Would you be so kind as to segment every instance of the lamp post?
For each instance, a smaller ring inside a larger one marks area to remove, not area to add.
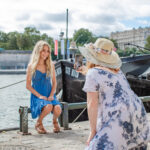
[[[66,11],[66,42],[65,46],[66,44],[65,53],[65,59],[67,59],[67,48],[68,36],[68,8]]]
[[[78,49],[76,45],[76,42],[75,41],[71,41],[69,49],[71,53],[73,59],[75,56],[76,50]]]
[[[67,49],[68,35],[68,9],[66,9],[66,35],[65,43],[64,46],[65,44],[64,49],[63,59],[67,59]],[[64,32],[61,31],[59,35],[60,41],[63,40]]]
[[[72,55],[72,58],[76,57],[75,56],[75,54],[78,49],[77,45],[76,44],[79,39],[83,34],[79,35],[75,41],[73,40],[71,41],[69,49]]]
[[[61,31],[59,36],[61,40],[63,38],[64,34],[65,33]]]
[[[60,44],[62,42],[64,34],[65,33],[61,31],[59,35],[60,40]],[[65,54],[63,52],[62,56],[63,54],[63,59],[65,59]],[[64,51],[64,47],[63,48],[61,44],[60,48],[61,46],[61,51],[63,49]],[[64,46],[64,44],[62,45]]]

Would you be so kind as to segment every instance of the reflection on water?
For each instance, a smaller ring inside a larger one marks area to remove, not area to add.
[[[26,88],[26,84],[25,82],[21,82],[21,83],[2,89],[0,89],[0,129],[15,127],[19,127],[19,114],[18,112],[19,106],[30,106],[30,93]],[[0,87],[1,87],[17,82],[25,79],[27,77],[24,75],[0,75]],[[51,124],[51,120],[52,116],[50,115],[49,115],[44,119],[43,124],[49,126],[47,125]],[[33,127],[36,121],[36,119],[33,120],[30,113],[28,116],[29,122],[29,127]]]

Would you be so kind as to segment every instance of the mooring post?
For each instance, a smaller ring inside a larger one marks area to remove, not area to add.
[[[28,107],[26,105],[23,109],[23,113],[22,118],[23,120],[22,125],[22,132],[26,134],[28,133]]]
[[[19,108],[20,120],[20,132],[22,132],[22,119],[23,107],[21,105]]]
[[[23,134],[28,134],[28,107],[27,106],[23,107],[21,105],[19,109],[20,117],[20,132],[23,132]]]

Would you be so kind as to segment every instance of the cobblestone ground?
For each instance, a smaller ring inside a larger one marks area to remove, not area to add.
[[[0,150],[84,150],[85,146],[85,142],[88,136],[89,130],[89,122],[87,121],[83,121],[85,122],[80,122],[72,124],[69,124],[69,126],[73,129],[71,130],[64,130],[62,129],[60,133],[57,134],[52,132],[53,127],[51,126],[46,128],[48,132],[49,133],[44,135],[36,133],[35,129],[31,128],[30,127],[29,132],[32,134],[30,135],[23,135],[17,131],[12,131],[4,132],[0,133]],[[150,120],[150,114],[148,114],[149,122]],[[150,150],[150,143],[148,146],[148,150]]]

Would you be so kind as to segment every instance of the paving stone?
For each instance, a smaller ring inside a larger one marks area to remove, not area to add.
[[[73,124],[69,124],[69,126],[73,129],[71,130],[62,130],[62,132],[57,134],[52,132],[53,127],[52,126],[48,127],[46,127],[46,130],[50,133],[42,135],[41,135],[36,132],[34,128],[29,128],[29,132],[33,133],[31,134],[33,135],[24,135],[24,136],[19,133],[16,133],[19,131],[11,131],[3,133],[0,133],[0,150],[2,149],[2,145],[13,145],[17,147],[19,145],[27,149],[14,149],[17,150],[82,150],[85,148],[85,144],[89,133],[89,122],[87,121],[83,121],[85,122],[78,122]],[[150,144],[149,144],[147,150],[150,150]],[[150,115],[149,113],[148,118],[150,121]]]

